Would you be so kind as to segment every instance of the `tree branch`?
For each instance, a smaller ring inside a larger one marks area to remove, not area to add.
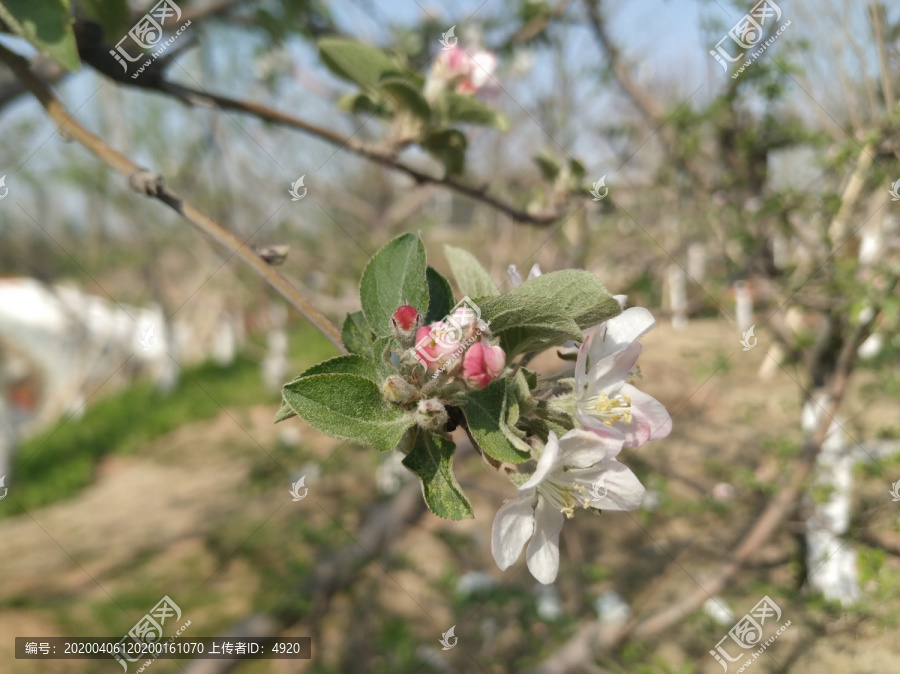
[[[363,157],[375,163],[406,174],[420,184],[432,184],[443,186],[487,205],[507,215],[516,221],[540,226],[547,226],[557,221],[563,214],[559,211],[532,213],[518,208],[495,196],[488,194],[485,186],[473,186],[451,176],[437,177],[396,159],[393,152],[378,148],[350,137],[345,137],[333,131],[279,111],[264,105],[209,93],[169,82],[158,89],[192,105],[207,103],[223,110],[230,110],[245,113],[274,124],[299,130]]]
[[[46,84],[32,73],[25,59],[0,45],[0,60],[10,67],[27,89],[36,97],[60,131],[79,143],[110,167],[128,178],[133,188],[164,203],[237,256],[279,292],[318,328],[341,353],[346,353],[338,328],[293,287],[287,280],[271,267],[237,236],[223,227],[163,184],[162,178],[143,169],[76,122]]]

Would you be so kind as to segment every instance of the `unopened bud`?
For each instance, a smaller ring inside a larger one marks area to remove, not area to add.
[[[391,318],[391,326],[393,335],[402,342],[411,344],[415,336],[416,332],[422,325],[423,319],[421,315],[415,307],[408,305],[403,305],[397,309]]]
[[[486,343],[478,342],[470,347],[463,358],[462,371],[462,378],[469,387],[478,390],[483,389],[502,373],[505,366],[506,356],[504,350],[498,346],[491,346]]]
[[[393,403],[400,404],[407,402],[413,398],[416,392],[416,388],[403,377],[399,375],[392,375],[386,379],[382,387],[383,397],[388,401]]]
[[[419,400],[416,413],[416,420],[419,426],[428,431],[435,432],[442,432],[446,426],[449,420],[449,416],[443,403],[436,399]]]

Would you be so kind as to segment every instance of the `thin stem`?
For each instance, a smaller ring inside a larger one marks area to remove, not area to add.
[[[222,96],[171,83],[167,84],[161,91],[175,95],[189,104],[199,104],[198,98],[204,98],[222,110],[232,110],[248,114],[269,122],[308,133],[342,149],[348,150],[376,163],[409,175],[419,184],[433,184],[446,187],[485,204],[507,215],[516,221],[541,226],[547,226],[557,221],[563,214],[559,211],[533,213],[517,208],[497,197],[488,194],[486,186],[478,187],[463,182],[451,176],[437,177],[397,160],[391,151],[375,147],[350,137],[345,137],[333,131],[263,105]]]
[[[261,258],[238,237],[164,185],[160,176],[150,173],[110,146],[76,122],[46,84],[32,73],[26,60],[0,45],[0,60],[10,67],[19,79],[44,107],[48,115],[58,126],[58,130],[79,143],[110,167],[128,178],[133,188],[164,203],[237,256],[264,279],[315,325],[341,353],[348,353],[342,344],[340,332],[336,326],[304,297],[281,275]]]

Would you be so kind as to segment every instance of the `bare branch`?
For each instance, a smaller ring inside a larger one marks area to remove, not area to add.
[[[166,204],[238,257],[277,290],[321,331],[341,353],[346,353],[341,340],[340,331],[281,275],[271,267],[243,241],[164,185],[161,177],[146,171],[73,120],[71,116],[47,85],[32,73],[26,60],[0,45],[0,59],[14,71],[19,79],[38,100],[61,131],[82,145],[110,167],[127,177],[132,187]]]

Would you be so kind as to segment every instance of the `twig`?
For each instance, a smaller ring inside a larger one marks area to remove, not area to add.
[[[173,95],[193,105],[201,103],[203,99],[223,110],[231,110],[246,113],[268,122],[299,130],[321,139],[341,149],[346,149],[371,161],[406,174],[414,179],[418,184],[433,184],[446,187],[489,206],[520,222],[541,226],[547,226],[557,221],[563,215],[559,211],[532,213],[518,208],[497,197],[488,194],[484,186],[473,186],[451,176],[437,177],[398,160],[391,152],[340,134],[261,104],[250,102],[209,93],[166,81],[166,86],[158,90]]]
[[[29,91],[36,97],[60,131],[82,145],[110,167],[128,178],[133,188],[164,203],[241,259],[279,292],[318,328],[341,353],[346,353],[341,340],[340,331],[283,277],[234,234],[223,227],[163,184],[162,178],[143,169],[76,122],[46,84],[32,73],[26,60],[0,45],[0,59],[9,66]]]

